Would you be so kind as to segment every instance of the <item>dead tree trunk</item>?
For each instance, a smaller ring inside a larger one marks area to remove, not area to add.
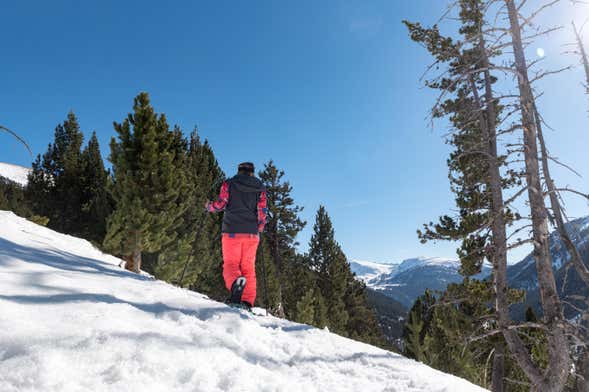
[[[502,342],[496,342],[494,349],[493,365],[492,378],[492,383],[491,392],[503,392],[504,390],[505,365],[504,350],[504,346]]]
[[[528,355],[524,359],[522,353],[513,352],[513,342],[510,343],[509,333],[504,334],[514,356],[532,383],[534,390],[545,392],[558,392],[562,391],[566,382],[570,365],[570,359],[561,304],[556,288],[556,284],[552,268],[552,259],[549,247],[549,237],[548,216],[541,185],[539,170],[537,140],[534,113],[534,100],[529,80],[526,61],[521,38],[521,30],[518,13],[514,0],[505,0],[509,18],[512,41],[519,91],[520,108],[522,120],[526,177],[531,215],[534,248],[533,253],[535,260],[541,301],[547,328],[546,336],[547,340],[548,362],[547,368],[542,371],[532,364],[533,370],[529,365],[530,360]]]
[[[509,316],[508,287],[507,280],[507,243],[506,224],[504,212],[505,204],[503,196],[502,181],[500,170],[500,164],[498,156],[495,101],[492,88],[492,79],[489,71],[490,65],[483,36],[481,34],[479,40],[479,48],[485,84],[485,106],[481,102],[473,79],[471,77],[471,86],[475,100],[480,108],[479,119],[484,136],[487,141],[487,158],[489,182],[489,188],[491,195],[491,209],[492,252],[490,259],[493,265],[493,274],[495,294],[495,303],[499,325],[502,330],[509,349],[517,359],[520,366],[526,369],[526,374],[532,375],[538,379],[542,378],[542,373],[535,365],[531,359],[531,354],[517,333],[513,330],[508,328],[511,323]]]
[[[566,229],[565,225],[564,216],[555,184],[551,176],[548,160],[548,154],[543,134],[541,120],[534,102],[534,109],[538,138],[540,145],[542,168],[551,206],[552,214],[555,223],[560,237],[564,244],[571,258],[571,261],[576,271],[586,285],[589,287],[589,270],[585,265],[577,248]]]
[[[572,24],[575,35],[577,45],[581,59],[582,64],[583,64],[586,77],[586,93],[589,93],[589,62],[580,34],[575,25],[573,21]]]

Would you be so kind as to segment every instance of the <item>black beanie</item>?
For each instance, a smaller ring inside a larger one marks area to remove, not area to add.
[[[238,171],[242,172],[252,173],[255,171],[254,164],[250,162],[243,162],[238,165]]]

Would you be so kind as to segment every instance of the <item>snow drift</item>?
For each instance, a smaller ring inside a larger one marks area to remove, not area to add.
[[[326,331],[270,317],[249,316],[197,293],[177,288],[146,276],[132,274],[118,267],[120,260],[102,253],[86,241],[60,234],[22,219],[9,212],[0,211],[0,391],[351,391],[482,391],[479,387],[395,354],[332,334]]]

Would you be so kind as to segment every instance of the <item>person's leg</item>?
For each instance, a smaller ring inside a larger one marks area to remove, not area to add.
[[[231,288],[234,281],[242,274],[240,270],[240,263],[242,255],[242,248],[240,239],[224,233],[222,236],[223,269],[223,275],[226,287],[231,293]]]
[[[243,239],[241,261],[241,274],[246,277],[247,281],[242,297],[242,301],[248,302],[253,307],[256,296],[256,272],[255,265],[256,253],[259,241],[259,236],[251,236],[251,237]]]

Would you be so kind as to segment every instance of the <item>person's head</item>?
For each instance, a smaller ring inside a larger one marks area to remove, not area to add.
[[[240,174],[252,176],[254,175],[255,169],[254,164],[250,162],[243,162],[238,165],[238,174]]]

